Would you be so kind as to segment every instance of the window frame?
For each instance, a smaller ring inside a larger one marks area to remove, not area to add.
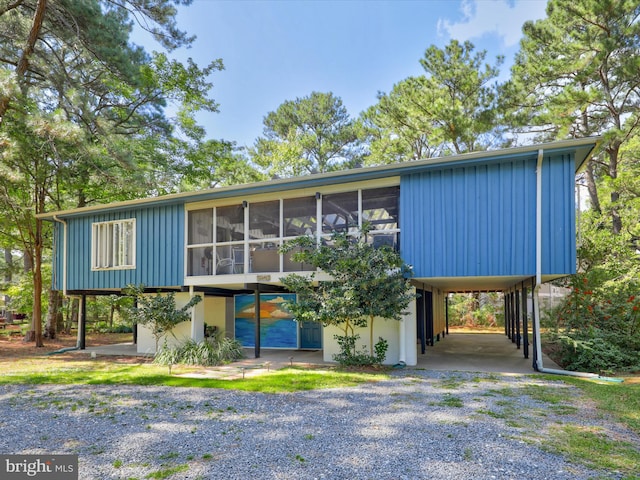
[[[136,221],[135,217],[117,220],[97,222],[93,222],[91,226],[91,271],[120,270],[136,269],[136,252],[137,248]],[[128,239],[126,233],[127,229],[132,233]],[[127,257],[129,260],[127,264]]]
[[[351,235],[362,228],[364,222],[363,207],[363,193],[374,190],[394,188],[397,193],[394,205],[396,211],[395,222],[389,220],[389,224],[371,230],[365,239],[369,243],[378,243],[380,239],[397,250],[399,246],[400,224],[398,216],[399,204],[399,185],[394,183],[379,185],[355,185],[351,188],[331,188],[311,196],[308,191],[296,191],[291,194],[277,198],[267,198],[260,196],[241,201],[238,197],[233,201],[199,202],[185,205],[187,223],[185,233],[185,278],[205,277],[271,273],[278,274],[309,270],[303,264],[298,271],[290,265],[291,261],[278,253],[278,268],[265,270],[259,265],[269,260],[269,265],[273,264],[272,258],[267,259],[269,249],[276,250],[285,242],[298,236],[285,235],[285,204],[289,201],[314,199],[316,211],[309,217],[316,220],[304,235],[310,235],[318,241],[328,241],[335,231],[327,231],[324,227],[325,214],[323,207],[324,196],[346,197],[351,194],[357,196],[351,200],[356,201],[357,209],[351,213],[353,221],[348,221],[343,229]],[[240,206],[244,209],[244,220],[241,238],[218,240],[218,210]],[[191,212],[209,210],[213,220],[213,242],[189,243]],[[274,235],[262,236],[253,231],[258,229],[256,218],[252,217],[252,205],[258,205],[260,209],[269,203],[278,204],[278,212],[273,211],[278,234]],[[213,267],[203,268],[207,271],[196,275],[197,266],[193,256],[207,248],[220,253],[212,256]],[[228,264],[223,271],[218,271],[217,264],[220,259]],[[230,253],[235,250],[242,254],[238,260]],[[261,259],[258,263],[258,252]]]

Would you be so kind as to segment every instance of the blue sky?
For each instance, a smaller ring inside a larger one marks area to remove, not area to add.
[[[357,0],[293,1],[194,0],[191,6],[180,9],[177,19],[180,28],[198,36],[193,47],[173,54],[178,59],[193,58],[201,67],[217,57],[223,60],[226,70],[213,74],[211,95],[219,104],[219,113],[198,117],[209,137],[234,141],[240,146],[250,146],[262,133],[264,116],[285,101],[309,95],[312,91],[331,92],[341,98],[351,116],[355,117],[375,102],[378,91],[388,92],[394,84],[409,76],[424,73],[418,61],[431,44],[442,48],[453,38],[472,41],[477,49],[488,50],[487,60],[493,63],[497,55],[505,55],[505,63],[501,69],[503,79],[508,77],[508,69],[517,50],[523,22],[545,17],[546,0],[463,0],[361,1]],[[136,36],[135,41],[151,51],[155,47]]]

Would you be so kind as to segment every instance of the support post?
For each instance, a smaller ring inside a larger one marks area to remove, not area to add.
[[[80,350],[84,350],[86,347],[86,295],[81,295],[80,308],[80,314],[78,324],[78,345],[77,345]]]
[[[426,330],[425,326],[426,322],[425,317],[425,292],[423,289],[419,289],[418,292],[420,296],[416,301],[416,308],[417,330],[418,336],[420,340],[421,354],[425,354],[426,348]]]
[[[511,292],[506,292],[504,295],[504,321],[505,331],[509,340],[511,340]]]
[[[515,297],[513,289],[510,293],[510,308],[511,328],[510,326],[511,332],[511,339],[512,343],[516,343],[516,335],[515,330],[516,332],[515,323]]]
[[[515,293],[515,315],[516,337],[516,345],[517,349],[521,349],[521,344],[520,321],[520,295],[518,290],[516,288]]]
[[[527,288],[524,282],[522,282],[522,312],[523,334],[523,350],[524,358],[527,359],[529,358],[529,352],[528,329],[528,317],[527,294]]]
[[[533,356],[532,367],[533,365],[534,370],[538,371],[537,356],[537,343],[536,320],[536,312],[535,308],[532,308],[532,325],[533,329],[532,334]],[[535,301],[535,289],[536,279],[532,277],[532,305]]]
[[[446,335],[449,335],[449,310],[448,293],[446,293],[445,298],[445,321],[446,331]]]
[[[504,322],[505,336],[509,337],[509,331],[508,310],[508,293],[503,291],[504,311]]]

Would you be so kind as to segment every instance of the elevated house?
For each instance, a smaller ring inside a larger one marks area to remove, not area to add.
[[[527,320],[534,319],[533,334],[538,335],[537,295],[540,284],[576,272],[575,174],[596,146],[598,139],[586,138],[494,151],[482,152],[162,196],[49,213],[41,216],[55,223],[54,275],[53,288],[72,296],[120,293],[128,284],[144,284],[149,291],[176,291],[178,302],[186,302],[190,296],[199,295],[204,299],[193,309],[191,321],[177,327],[175,336],[202,340],[208,327],[216,328],[260,352],[260,348],[322,349],[327,362],[337,350],[332,329],[314,323],[295,322],[280,306],[288,293],[281,288],[281,278],[291,272],[309,272],[310,267],[278,253],[279,244],[298,235],[312,235],[320,239],[336,231],[353,231],[367,221],[373,226],[367,240],[374,245],[392,245],[414,269],[413,284],[420,295],[403,321],[376,322],[375,338],[384,336],[390,343],[386,362],[414,365],[427,346],[442,337],[447,331],[446,297],[449,292],[500,291],[505,293],[506,334],[523,347],[528,357]],[[149,332],[142,329],[138,336],[138,351],[147,352],[155,348]],[[527,311],[531,300],[535,311]]]

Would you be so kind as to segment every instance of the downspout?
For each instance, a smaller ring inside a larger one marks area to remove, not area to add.
[[[536,371],[543,371],[540,326],[539,295],[539,291],[542,281],[542,178],[543,150],[539,148],[538,152],[536,170],[536,278],[534,288],[532,294],[534,314],[534,319],[535,353],[535,367]]]
[[[68,270],[67,265],[68,261],[67,257],[68,245],[68,225],[66,221],[61,219],[54,215],[53,220],[63,225],[63,236],[62,281],[63,297],[68,297],[67,280],[67,274]],[[82,318],[85,314],[84,310],[86,307],[83,302],[81,302],[83,311],[79,312],[78,324],[77,342],[76,346],[52,352],[51,354],[62,353],[69,351],[81,349],[81,350],[85,350],[85,332]]]
[[[542,357],[540,326],[539,291],[542,283],[542,177],[543,149],[539,149],[538,152],[536,172],[536,268],[535,285],[532,294],[534,314],[534,320],[533,325],[535,340],[535,363],[534,367],[536,371],[543,373],[572,376],[586,378],[594,378],[617,381],[616,379],[601,377],[596,374],[544,368]]]
[[[62,268],[63,266],[63,271],[62,275],[63,275],[62,281],[63,285],[63,296],[67,297],[67,229],[68,227],[67,222],[61,219],[54,215],[53,220],[62,224],[63,226],[63,263]]]

